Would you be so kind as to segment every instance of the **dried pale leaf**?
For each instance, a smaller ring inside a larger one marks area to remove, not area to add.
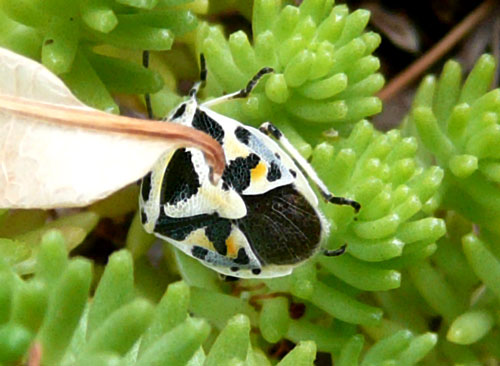
[[[471,70],[476,62],[483,53],[488,52],[488,48],[494,51],[496,50],[492,44],[495,38],[498,38],[499,26],[499,21],[498,17],[493,17],[482,22],[467,36],[466,41],[462,42],[456,58],[460,63],[464,70]]]
[[[420,39],[417,31],[413,23],[405,14],[392,12],[384,8],[378,3],[371,1],[363,2],[360,7],[370,10],[371,14],[370,22],[394,44],[399,47],[411,53],[416,53],[420,51]]]
[[[139,179],[147,173],[159,157],[167,151],[184,146],[197,147],[204,151],[207,161],[214,166],[214,176],[219,177],[223,170],[224,158],[220,145],[206,134],[184,126],[167,122],[155,122],[111,115],[93,109],[84,105],[74,97],[61,80],[40,64],[4,49],[0,49],[0,145],[0,208],[44,208],[85,206],[108,195],[126,185]]]

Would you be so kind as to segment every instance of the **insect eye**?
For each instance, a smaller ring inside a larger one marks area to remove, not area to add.
[[[175,119],[181,117],[184,113],[186,109],[186,105],[184,104],[183,104],[177,109],[172,117],[172,119]]]

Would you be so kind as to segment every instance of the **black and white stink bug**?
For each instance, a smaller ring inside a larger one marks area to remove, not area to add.
[[[265,122],[259,130],[217,113],[209,107],[230,99],[247,97],[261,77],[272,70],[264,67],[241,91],[199,104],[195,96],[206,78],[205,62],[201,57],[201,81],[190,91],[190,98],[174,109],[168,120],[206,132],[222,145],[225,153],[226,166],[221,179],[216,185],[211,184],[209,167],[200,151],[193,148],[181,148],[162,157],[151,172],[142,181],[140,199],[142,222],[146,231],[170,242],[187,254],[197,259],[207,266],[224,275],[245,278],[266,278],[282,276],[291,273],[292,269],[315,254],[328,234],[329,226],[324,217],[318,209],[318,200],[307,180],[306,175],[314,183],[326,200],[335,204],[350,205],[357,211],[361,207],[357,202],[332,195],[309,164],[294,148],[275,126]],[[325,255],[338,255],[344,252],[342,248],[335,251],[325,251]]]

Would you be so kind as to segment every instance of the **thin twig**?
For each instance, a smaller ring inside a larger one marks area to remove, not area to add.
[[[490,14],[496,2],[495,0],[486,0],[457,25],[440,41],[420,58],[399,74],[388,83],[385,88],[378,93],[378,97],[384,101],[389,99],[407,86],[424,72],[434,63],[440,59],[445,54],[461,39],[469,32],[480,22]]]
[[[52,104],[13,96],[0,94],[0,110],[9,112],[14,115],[27,117],[36,122],[54,123],[60,126],[65,126],[132,135],[138,137],[144,136],[168,141],[172,144],[177,142],[177,146],[185,146],[194,147],[202,150],[208,162],[213,168],[214,181],[217,182],[221,177],[225,167],[225,159],[224,152],[220,144],[207,134],[201,131],[170,121],[146,121],[134,118],[110,114],[87,107]]]

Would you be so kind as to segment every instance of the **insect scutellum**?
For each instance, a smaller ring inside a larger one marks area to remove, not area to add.
[[[318,199],[307,180],[312,181],[326,201],[336,204],[351,205],[357,212],[361,206],[356,202],[346,198],[333,196],[314,170],[275,126],[267,122],[257,129],[215,112],[210,107],[231,99],[247,97],[264,75],[274,71],[270,68],[263,68],[239,91],[199,104],[197,98],[198,92],[206,82],[207,71],[204,56],[200,55],[200,79],[189,92],[190,99],[183,102],[172,111],[168,120],[200,130],[210,135],[223,147],[226,159],[226,166],[220,181],[214,186],[210,180],[210,170],[199,150],[192,148],[180,148],[163,156],[148,175],[142,180],[140,197],[141,217],[145,230],[170,242],[182,251],[200,261],[207,266],[226,276],[248,278],[266,278],[287,275],[298,265],[318,252],[329,231],[329,224],[318,208]],[[345,245],[338,250],[323,251],[327,256],[341,255],[345,250]]]

